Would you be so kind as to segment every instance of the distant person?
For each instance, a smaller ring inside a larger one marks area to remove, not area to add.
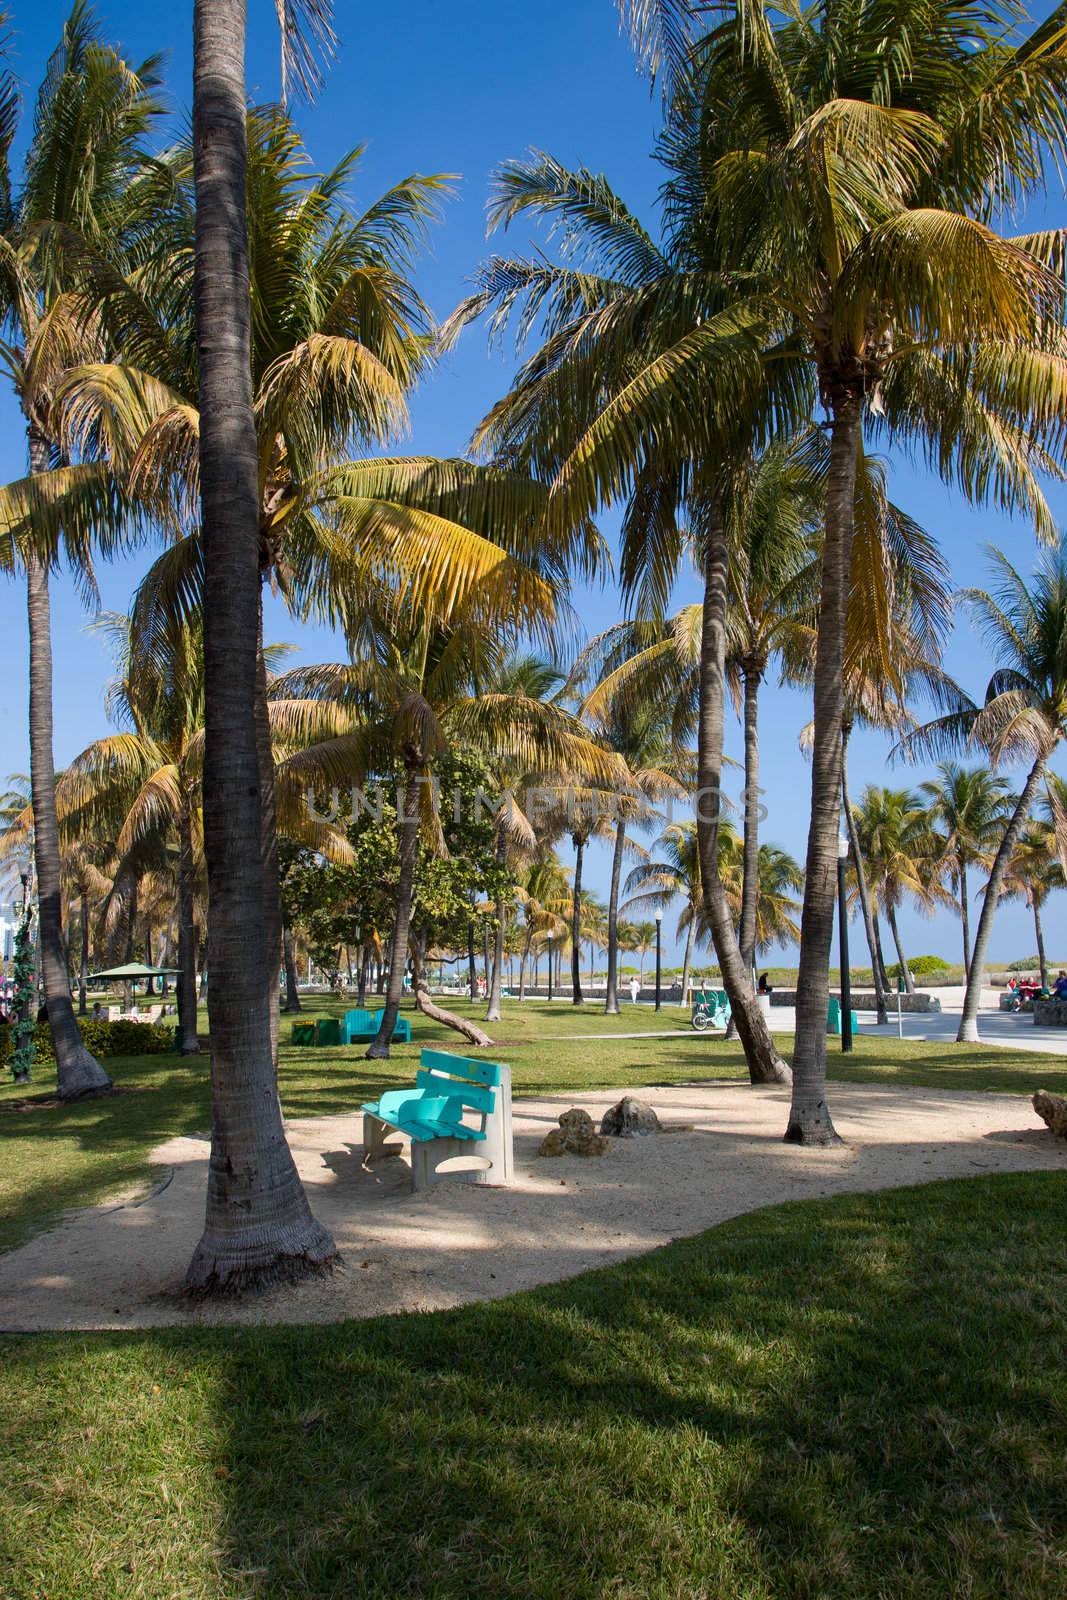
[[[768,980],[768,974],[765,972],[759,976],[757,990],[760,995],[769,995],[771,992],[771,987]]]
[[[47,1004],[43,1002],[38,1009],[36,1020],[38,1024],[47,1023],[48,1019]]]
[[[92,1015],[95,1020],[103,1020],[103,1010],[101,1002],[98,1001],[94,1003]]]
[[[1061,969],[1057,976],[1056,982],[1053,987],[1053,994],[1058,999],[1067,999],[1067,973]]]
[[[629,980],[629,989],[632,1004],[637,1004],[640,996],[641,986],[639,979],[635,976]]]

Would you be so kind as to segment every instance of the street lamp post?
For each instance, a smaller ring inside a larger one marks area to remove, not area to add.
[[[841,832],[838,843],[839,949],[841,989],[841,1050],[846,1054],[853,1050],[850,971],[849,963],[847,905],[846,896],[846,868],[850,847],[848,838]]]
[[[661,935],[662,911],[657,911],[655,915],[656,933],[656,968],[655,991],[655,1009],[658,1013],[661,1009]]]

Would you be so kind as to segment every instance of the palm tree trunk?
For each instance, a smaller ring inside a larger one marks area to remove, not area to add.
[[[365,1054],[367,1059],[387,1059],[403,992],[403,979],[408,959],[410,922],[419,843],[420,788],[417,771],[409,770],[402,788],[397,820],[399,869],[395,917],[390,945],[389,966],[384,1005],[378,1032]]]
[[[200,1052],[197,1018],[197,938],[195,924],[194,893],[194,862],[193,851],[191,797],[185,796],[178,815],[179,854],[178,861],[179,938],[178,949],[178,1011],[182,1037],[182,1054],[187,1055]]]
[[[128,965],[134,961],[136,953],[135,935],[138,910],[138,879],[135,874],[130,882],[124,962]],[[133,1009],[133,985],[128,980],[124,985],[124,1011],[128,1013]]]
[[[850,799],[848,780],[847,745],[850,730],[842,726],[842,760],[841,793],[847,833],[856,874],[858,895],[872,966],[872,978],[875,994],[878,1026],[888,1022],[887,995],[882,967],[880,945],[873,916],[865,863]]]
[[[201,519],[204,554],[205,737],[203,807],[209,898],[209,994],[213,1120],[205,1228],[187,1272],[187,1286],[195,1293],[234,1291],[328,1269],[337,1252],[330,1234],[313,1218],[284,1134],[272,1043],[277,994],[271,987],[272,952],[268,943],[273,909],[264,893],[263,822],[255,709],[260,605],[257,444],[252,402],[247,228],[245,218],[246,120],[244,0],[194,0],[193,140],[196,205],[194,297],[199,373]]]
[[[893,938],[899,964],[904,981],[905,993],[914,994],[914,982],[903,949],[894,906],[890,904],[886,906],[886,915]]]
[[[574,837],[576,857],[572,891],[571,946],[572,1003],[577,1006],[583,1003],[580,962],[580,950],[581,896],[584,841],[580,835]]]
[[[34,821],[34,850],[38,898],[38,949],[48,1018],[57,1066],[57,1092],[60,1100],[73,1100],[110,1089],[112,1080],[84,1045],[75,1017],[62,921],[60,870],[53,748],[52,652],[48,569],[31,554],[26,561],[29,644],[29,719],[31,786]],[[31,474],[49,470],[49,444],[36,429],[29,429],[29,455]]]
[[[704,590],[700,666],[700,697],[698,735],[698,792],[695,809],[703,900],[725,988],[729,996],[752,1081],[789,1083],[791,1070],[779,1056],[744,967],[732,918],[718,871],[717,852],[721,799],[721,773],[725,716],[725,659],[729,550],[721,515],[714,518],[707,534],[704,561]]]
[[[519,992],[518,997],[520,1002],[524,1001],[526,996],[526,971],[531,951],[533,935],[533,928],[528,925],[526,929],[524,944],[520,960],[519,977]],[[534,973],[534,985],[536,988],[536,963]]]
[[[621,819],[617,823],[612,865],[608,907],[607,942],[607,961],[605,1014],[619,1014],[618,987],[617,971],[618,967],[618,907],[623,859],[626,843],[626,821]]]
[[[496,924],[492,975],[485,1021],[501,1021],[502,986],[505,928],[505,904],[502,894],[495,901],[495,914]],[[506,846],[502,833],[497,837],[495,854],[498,865],[503,868],[506,852]]]
[[[959,866],[959,888],[965,979],[970,969],[970,939],[968,891],[966,862],[961,855]]]
[[[1048,972],[1041,916],[1041,902],[1035,897],[1033,904],[1033,910],[1039,969],[1040,984],[1043,989],[1049,989]]]
[[[746,973],[751,975],[754,970],[759,889],[759,776],[758,699],[762,673],[756,668],[745,671],[743,705],[745,777],[743,858],[743,876],[739,940],[741,956]]]
[[[80,959],[79,974],[79,992],[78,1015],[87,1015],[87,989],[89,965],[89,905],[87,893],[82,893],[81,898]]]
[[[841,791],[844,641],[852,559],[856,470],[862,435],[863,382],[852,376],[832,382],[829,399],[832,414],[814,687],[811,811],[807,848],[799,962],[792,1104],[786,1138],[795,1143],[824,1145],[838,1142],[826,1100],[826,1026],[829,992],[829,968],[837,884],[838,834]]]
[[[998,848],[984,893],[967,980],[967,986],[957,1039],[959,1043],[979,1043],[978,1016],[984,963],[996,907],[1010,859],[1019,835],[1029,815],[1035,794],[1044,774],[1047,758],[1041,754],[1034,763]]]
[[[298,977],[295,956],[294,937],[291,926],[286,925],[284,929],[283,942],[283,952],[285,976],[286,994],[284,1009],[286,1013],[303,1011],[298,986]]]
[[[882,987],[887,999],[890,992],[890,982],[882,944],[879,919],[877,912],[873,912],[873,930],[874,934],[876,966],[881,976]]]
[[[691,916],[688,927],[684,954],[681,997],[679,1001],[679,1007],[686,1007],[690,977],[691,959],[695,925],[695,917]]]
[[[280,1028],[280,980],[283,958],[283,920],[281,898],[281,883],[276,825],[275,771],[270,727],[265,658],[263,654],[262,613],[263,583],[260,584],[255,705],[256,742],[261,805],[261,844],[263,864],[264,927],[263,934],[267,967],[267,984],[272,1056],[276,1073]]]

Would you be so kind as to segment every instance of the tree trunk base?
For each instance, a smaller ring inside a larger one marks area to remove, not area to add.
[[[774,1084],[787,1087],[792,1087],[793,1077],[791,1067],[773,1050],[768,1058],[754,1056],[749,1063],[750,1085]]]
[[[965,1019],[961,1021],[955,1043],[977,1044],[981,1042],[979,1034],[977,1020]]]
[[[800,1114],[795,1110],[791,1111],[790,1119],[783,1138],[784,1142],[811,1147],[829,1147],[843,1143],[832,1122],[828,1108],[824,1101]]]
[[[194,1035],[192,1039],[188,1041],[183,1040],[183,1044],[179,1053],[183,1057],[197,1055],[201,1053],[202,1048],[200,1038]]]
[[[61,1064],[57,1062],[57,1095],[62,1102],[69,1102],[112,1091],[112,1080],[96,1059],[84,1046],[74,1053],[72,1059]]]
[[[276,1231],[261,1240],[249,1235],[235,1241],[227,1236],[204,1233],[186,1274],[185,1291],[190,1298],[231,1297],[264,1291],[280,1285],[295,1283],[311,1277],[330,1275],[340,1258],[330,1233],[312,1218],[308,1226],[280,1244]]]
[[[373,1060],[380,1059],[387,1060],[390,1056],[390,1047],[388,1042],[375,1039],[369,1046],[365,1053],[364,1059],[369,1059]]]

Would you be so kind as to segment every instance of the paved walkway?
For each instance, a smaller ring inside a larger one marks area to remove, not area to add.
[[[992,1047],[1067,1055],[1067,1029],[1035,1025],[1032,1015],[1003,1012],[999,1008],[999,990],[984,990],[978,1024],[980,1041]],[[963,989],[955,988],[935,991],[943,1006],[940,1013],[901,1014],[901,1034],[905,1039],[955,1041],[962,1011]],[[877,1026],[874,1011],[857,1012],[860,1034],[877,1037],[898,1038],[897,1020],[891,1009],[891,1020],[886,1026]],[[595,1033],[567,1036],[576,1039],[675,1037],[691,1035],[691,1027],[684,1026],[655,1032]],[[794,1007],[771,1007],[771,1029],[777,1033],[795,1032],[796,1016]]]

